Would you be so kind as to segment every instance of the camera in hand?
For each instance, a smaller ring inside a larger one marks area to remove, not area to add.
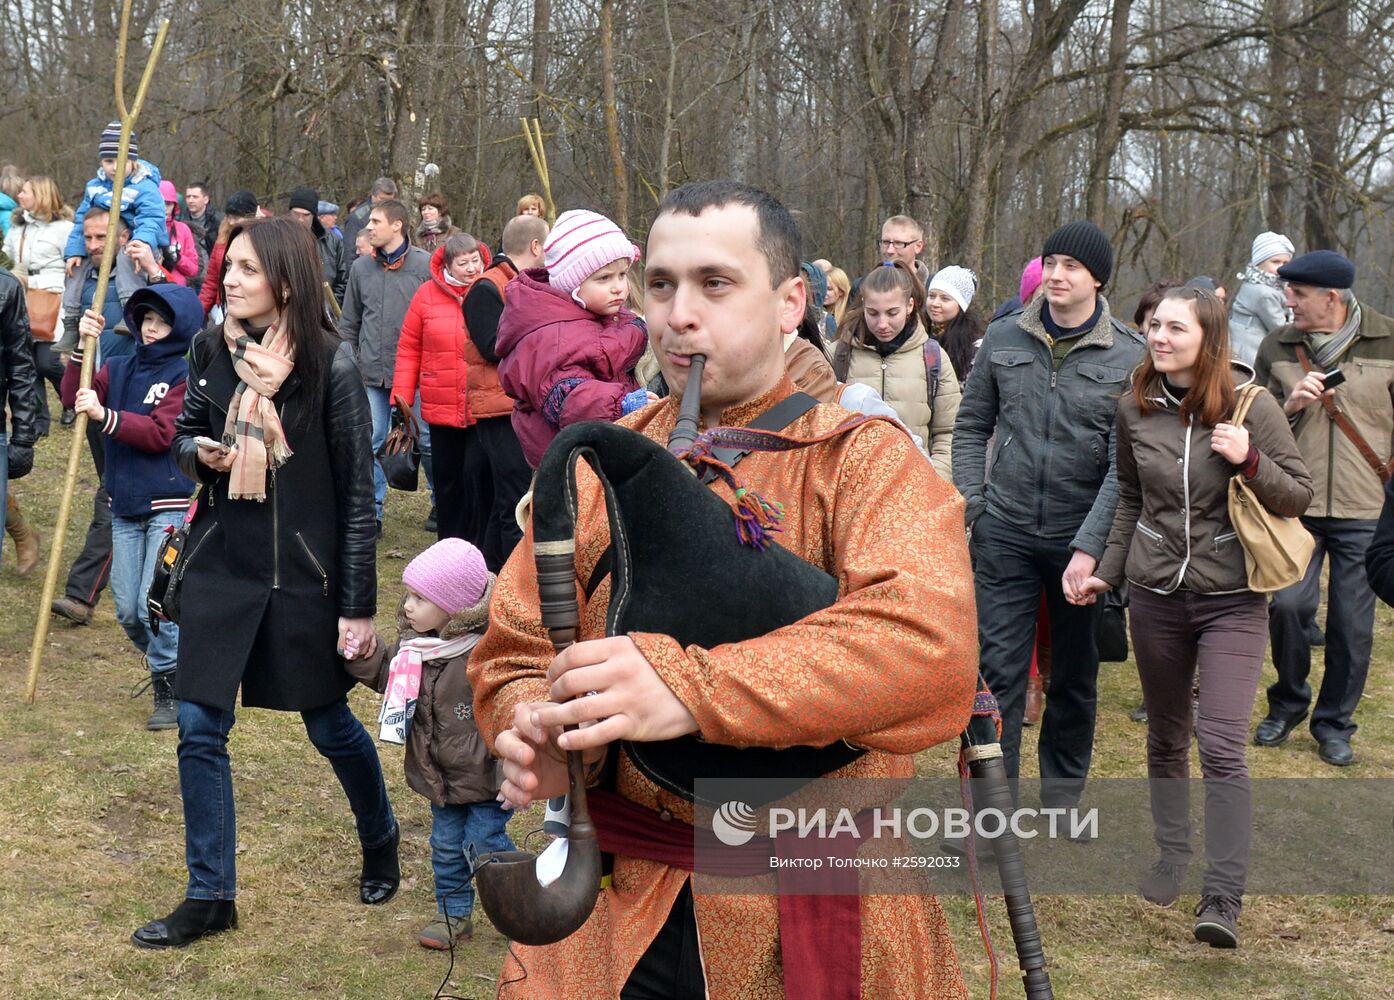
[[[1328,390],[1336,388],[1346,381],[1346,375],[1338,368],[1335,368],[1325,373],[1324,382],[1324,389]]]

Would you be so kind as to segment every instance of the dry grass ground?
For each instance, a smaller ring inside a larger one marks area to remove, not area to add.
[[[107,596],[90,628],[53,625],[36,705],[25,708],[20,699],[42,574],[18,579],[9,546],[0,587],[0,936],[0,998],[148,998],[431,997],[446,974],[447,958],[417,947],[414,934],[432,912],[428,806],[402,780],[400,750],[380,747],[393,801],[403,827],[404,889],[389,906],[369,909],[355,901],[359,853],[346,805],[328,767],[311,748],[294,715],[243,711],[231,736],[238,811],[240,929],[177,953],[141,952],[127,942],[132,928],[172,907],[183,896],[182,825],[172,733],[146,733],[142,727],[150,702],[126,697],[141,677],[138,658],[117,625]],[[1245,901],[1241,950],[1223,954],[1196,944],[1190,937],[1189,896],[1171,910],[1158,910],[1131,896],[1039,899],[1038,911],[1058,996],[1065,998],[1386,998],[1394,994],[1394,900],[1383,897],[1258,897]],[[1371,680],[1360,714],[1357,766],[1338,773],[1318,762],[1311,738],[1300,730],[1283,751],[1250,754],[1256,776],[1321,776],[1335,781],[1394,775],[1394,623],[1382,608]],[[1143,727],[1126,720],[1138,692],[1132,665],[1111,665],[1102,674],[1096,774],[1143,777]],[[382,624],[389,625],[404,560],[426,544],[424,496],[392,496],[380,565]],[[40,450],[38,471],[11,487],[49,539],[70,432],[56,428]],[[448,991],[466,997],[490,997],[505,944],[484,922],[459,953]],[[974,997],[987,997],[987,968],[969,901],[945,899]],[[1021,996],[1000,904],[991,915],[1001,955],[1003,997]],[[95,476],[87,471],[80,484],[67,558],[78,550]],[[935,751],[921,761],[925,773],[949,774],[949,754]],[[375,714],[373,699],[359,689],[351,700],[362,718]],[[539,823],[535,815],[514,821],[515,840]]]

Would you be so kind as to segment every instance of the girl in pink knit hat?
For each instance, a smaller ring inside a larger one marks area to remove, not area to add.
[[[639,386],[633,371],[648,342],[645,322],[627,308],[629,270],[639,252],[613,221],[594,212],[575,210],[560,215],[543,248],[545,267],[525,270],[507,285],[496,340],[501,386],[515,402],[512,421],[528,462],[535,469],[550,442],[563,427],[585,420],[613,421],[649,402],[652,397]]]
[[[389,648],[379,641],[374,657],[348,660],[347,667],[357,680],[382,693],[397,676],[419,676],[419,688],[407,708],[405,774],[410,787],[430,800],[433,820],[430,843],[438,913],[417,935],[421,946],[448,950],[457,941],[472,937],[472,899],[470,854],[514,849],[505,829],[509,815],[497,801],[502,775],[474,722],[473,693],[466,674],[468,656],[487,628],[489,602],[494,582],[477,547],[459,538],[444,538],[410,561],[402,575],[406,588],[398,614],[399,640]],[[400,719],[384,719],[384,734]],[[390,696],[384,702],[385,713],[393,703]]]

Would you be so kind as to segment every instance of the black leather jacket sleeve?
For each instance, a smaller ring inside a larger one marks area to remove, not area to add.
[[[325,232],[319,239],[321,257],[332,294],[341,308],[347,283],[348,262],[343,241],[331,233]]]
[[[332,286],[333,293],[337,301],[341,306],[347,282],[347,254],[343,242],[336,238],[334,242],[335,276]]]
[[[1387,604],[1394,604],[1394,479],[1385,486],[1385,502],[1372,540],[1367,550],[1365,559],[1368,581],[1375,594]]]
[[[338,598],[341,617],[349,618],[372,617],[376,610],[376,526],[373,479],[374,460],[371,445],[371,414],[366,391],[349,346],[341,343],[333,359],[325,404],[328,453],[339,501],[338,546]]]
[[[195,338],[189,357],[189,370],[182,410],[176,419],[172,451],[173,456],[180,470],[192,480],[202,483],[214,483],[220,474],[197,461],[197,445],[194,439],[198,436],[221,438],[221,429],[213,429],[208,396],[200,389],[201,376],[211,357],[211,346],[207,330]]]
[[[33,446],[36,438],[36,427],[41,405],[36,371],[33,360],[31,331],[22,286],[9,272],[0,272],[0,407],[7,402],[10,412],[9,443],[27,447]]]

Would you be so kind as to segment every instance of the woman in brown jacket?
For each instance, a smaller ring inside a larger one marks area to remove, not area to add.
[[[1194,722],[1205,784],[1205,872],[1195,928],[1196,938],[1218,948],[1237,946],[1237,921],[1249,861],[1250,795],[1246,755],[1248,729],[1267,643],[1267,596],[1248,589],[1245,554],[1228,516],[1228,485],[1240,473],[1264,507],[1276,515],[1294,517],[1303,514],[1312,498],[1312,482],[1278,402],[1267,392],[1258,393],[1241,427],[1229,422],[1242,387],[1253,380],[1247,367],[1231,365],[1224,306],[1210,290],[1188,287],[1168,290],[1154,312],[1146,330],[1148,351],[1118,409],[1116,439],[1120,500],[1105,551],[1095,574],[1071,600],[1084,604],[1126,580],[1131,584],[1132,634],[1148,719],[1148,769],[1155,838],[1161,855],[1141,883],[1145,899],[1167,907],[1177,900],[1190,854],[1187,786],[1193,719],[1191,699],[1193,676],[1199,674],[1199,705]]]

